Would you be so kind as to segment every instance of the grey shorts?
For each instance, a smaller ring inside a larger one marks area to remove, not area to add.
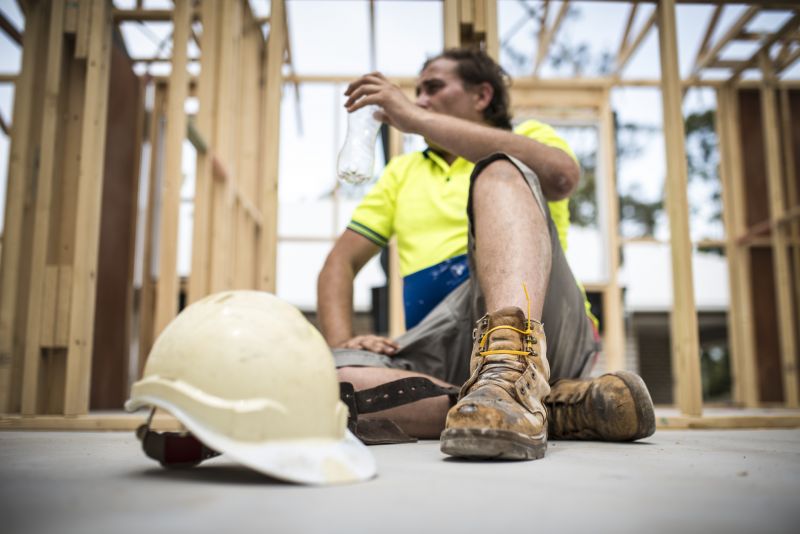
[[[426,374],[459,386],[469,377],[469,360],[472,347],[472,332],[476,322],[486,313],[484,301],[476,276],[471,276],[444,299],[417,325],[396,339],[401,349],[392,357],[363,350],[333,349],[337,367],[358,366],[397,368]],[[469,221],[469,236],[468,251],[470,271],[475,274],[474,261],[475,242],[472,224],[472,191],[476,177],[490,163],[499,159],[505,159],[513,163],[524,177],[533,195],[548,221],[552,259],[550,276],[542,314],[542,320],[547,340],[548,358],[551,368],[551,383],[560,378],[577,378],[588,373],[592,357],[599,349],[593,325],[586,314],[583,296],[568,265],[538,179],[534,172],[514,157],[499,152],[477,163],[472,174],[468,207]]]

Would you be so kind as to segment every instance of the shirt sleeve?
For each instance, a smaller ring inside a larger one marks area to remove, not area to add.
[[[381,247],[385,247],[394,232],[394,220],[398,182],[395,162],[392,159],[386,167],[380,178],[365,196],[354,211],[350,222],[347,228],[361,235]]]

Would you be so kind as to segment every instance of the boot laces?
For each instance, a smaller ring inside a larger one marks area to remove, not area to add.
[[[586,429],[591,428],[591,422],[586,410],[582,409],[586,391],[576,390],[567,395],[551,401],[550,420],[555,435],[562,436],[573,436],[585,433]]]

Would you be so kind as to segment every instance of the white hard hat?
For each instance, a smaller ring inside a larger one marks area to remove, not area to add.
[[[151,350],[142,379],[134,384],[126,408],[130,412],[147,405],[168,411],[205,445],[251,468],[279,479],[310,484],[332,484],[365,480],[375,476],[376,468],[371,452],[347,429],[348,408],[340,400],[336,370],[330,350],[319,332],[291,305],[268,293],[255,291],[229,291],[209,296],[187,307],[164,329]]]

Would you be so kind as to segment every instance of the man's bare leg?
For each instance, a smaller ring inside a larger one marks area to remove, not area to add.
[[[450,406],[448,396],[438,396],[421,400],[402,406],[371,414],[366,414],[360,417],[369,418],[388,418],[397,424],[408,435],[425,439],[437,439],[443,429],[447,412]],[[372,388],[386,383],[405,378],[414,377],[421,377],[426,378],[443,387],[449,387],[453,385],[433,377],[423,374],[397,369],[370,367],[344,367],[337,370],[339,380],[352,383],[356,391]]]
[[[540,321],[551,268],[551,247],[547,221],[519,170],[507,160],[496,160],[488,165],[475,181],[472,198],[473,208],[473,221],[476,243],[476,274],[486,301],[486,310],[490,312],[509,306],[517,306],[527,313],[527,303],[522,287],[524,281],[531,299],[531,318]]]
[[[543,400],[549,391],[549,367],[547,362],[543,327],[540,323],[551,267],[551,241],[544,212],[538,205],[520,171],[508,160],[495,160],[483,169],[473,183],[472,201],[475,241],[475,273],[486,301],[487,319],[479,323],[477,333],[482,339],[469,358],[473,374],[462,396],[446,417],[446,427],[441,436],[441,451],[451,456],[484,459],[532,460],[544,457],[547,445],[547,418]],[[528,301],[522,287],[524,283],[530,296]]]

